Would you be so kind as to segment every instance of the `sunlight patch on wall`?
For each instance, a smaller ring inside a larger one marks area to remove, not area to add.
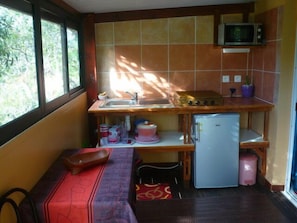
[[[151,87],[155,92],[158,92],[158,94],[165,98],[168,97],[166,90],[167,89],[169,88],[169,84],[167,80],[166,79],[156,75],[155,73],[151,72],[143,72],[143,79],[146,80]],[[148,90],[144,90],[144,97],[148,96],[153,94],[153,92]]]
[[[128,91],[131,92],[139,92],[141,89],[141,87],[134,77],[134,75],[130,73],[118,72],[113,68],[111,68],[109,74],[110,81],[109,79],[111,93],[116,97],[122,97],[124,92]]]
[[[111,97],[129,97],[125,92],[129,91],[130,93],[137,92],[140,97],[147,98],[156,96],[166,98],[168,97],[167,92],[168,87],[169,89],[168,76],[168,72],[165,72],[165,77],[160,76],[156,71],[152,72],[146,71],[150,69],[144,67],[140,67],[137,63],[125,56],[121,55],[116,60],[115,66],[109,69],[109,84],[110,92],[108,92]],[[150,87],[144,87],[148,85]]]

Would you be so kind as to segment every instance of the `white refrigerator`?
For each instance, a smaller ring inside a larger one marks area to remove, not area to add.
[[[239,154],[239,113],[224,113],[222,114],[201,114],[193,116],[193,138],[195,145],[195,149],[193,159],[193,180],[195,188],[211,188],[234,187],[238,186]]]

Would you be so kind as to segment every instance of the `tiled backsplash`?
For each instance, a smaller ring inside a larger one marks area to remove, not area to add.
[[[275,26],[279,26],[280,22],[273,23],[268,21],[279,21],[281,9],[274,9],[254,17],[259,21],[264,23],[267,30],[267,46],[251,48],[250,53],[223,53],[222,48],[214,44],[213,32],[214,16],[202,16],[182,17],[163,19],[143,20],[95,24],[96,40],[98,85],[99,91],[107,91],[111,97],[127,97],[125,91],[137,91],[141,97],[164,97],[172,95],[175,91],[188,90],[213,90],[226,96],[230,95],[230,88],[236,88],[236,97],[241,95],[240,87],[242,83],[234,83],[234,75],[241,75],[243,82],[246,75],[251,76],[255,86],[255,96],[273,102],[278,72],[277,65],[279,45],[280,41],[277,37],[277,33],[271,30],[278,30]],[[237,20],[241,15],[227,15],[222,17],[222,21]],[[222,83],[222,75],[229,75],[230,83]]]

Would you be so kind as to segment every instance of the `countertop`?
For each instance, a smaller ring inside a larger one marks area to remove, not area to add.
[[[132,113],[159,113],[157,112],[168,113],[180,114],[191,113],[189,114],[198,113],[213,113],[236,112],[253,112],[260,111],[264,112],[267,111],[271,111],[274,106],[273,104],[264,101],[256,98],[226,97],[224,101],[223,105],[215,106],[183,106],[172,104],[175,106],[169,107],[134,107],[128,108],[130,107],[120,108],[106,108],[98,107],[104,102],[97,100],[88,110],[88,112],[95,115],[103,115],[115,113],[123,113],[123,114],[127,113],[131,114]]]

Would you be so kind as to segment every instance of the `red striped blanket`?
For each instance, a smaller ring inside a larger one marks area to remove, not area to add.
[[[110,156],[108,162],[83,171],[76,175],[72,175],[64,166],[62,160],[63,157],[82,152],[89,152],[99,150],[94,148],[89,149],[73,150],[65,151],[36,185],[31,192],[32,198],[35,200],[41,221],[47,223],[97,223],[102,222],[106,223],[111,222],[137,222],[133,210],[135,199],[135,187],[133,181],[133,176],[134,150],[130,148],[110,149]],[[20,206],[23,217],[25,222],[32,223],[28,204],[25,200]]]

